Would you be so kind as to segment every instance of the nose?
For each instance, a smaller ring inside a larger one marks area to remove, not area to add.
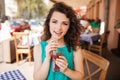
[[[58,29],[56,30],[61,30],[62,24],[58,24],[56,28]]]

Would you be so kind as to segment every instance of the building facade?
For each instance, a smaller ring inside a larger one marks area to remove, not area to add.
[[[5,5],[4,0],[0,0],[0,17],[1,19],[2,15],[5,15]]]
[[[110,34],[107,40],[108,44],[108,47],[110,50],[116,48],[120,45],[119,42],[120,41],[119,36],[120,33],[116,31],[116,29],[114,27],[116,22],[120,17],[120,7],[119,3],[120,5],[120,0],[91,0],[89,4],[88,5],[87,13],[87,17],[91,19],[95,19],[97,17],[101,19],[101,20],[105,22],[105,28],[106,32],[108,29],[110,32]]]
[[[11,18],[14,17],[18,16],[18,11],[17,0],[0,0],[0,17],[2,17],[4,15],[11,17]]]

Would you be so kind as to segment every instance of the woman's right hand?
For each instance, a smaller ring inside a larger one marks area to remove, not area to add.
[[[51,58],[53,51],[55,51],[57,48],[57,42],[54,40],[50,40],[52,41],[49,41],[47,46],[46,47],[46,58],[51,59]]]

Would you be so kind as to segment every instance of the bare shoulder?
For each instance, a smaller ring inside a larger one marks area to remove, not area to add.
[[[82,50],[80,46],[77,46],[76,49],[76,51],[74,51],[74,55],[82,55]]]
[[[40,50],[41,48],[40,44],[38,44],[34,46],[34,50],[37,51],[35,50]]]
[[[81,52],[81,50],[82,50],[80,46],[77,46],[76,49],[75,53],[76,52]]]
[[[40,47],[40,45],[38,44],[34,46],[34,49],[39,49]]]

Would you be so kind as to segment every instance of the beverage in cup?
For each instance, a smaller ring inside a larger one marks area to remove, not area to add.
[[[52,59],[53,61],[53,71],[60,71],[60,68],[56,65],[55,61],[58,57],[59,59],[59,56],[62,56],[62,53],[57,51],[53,51]]]

